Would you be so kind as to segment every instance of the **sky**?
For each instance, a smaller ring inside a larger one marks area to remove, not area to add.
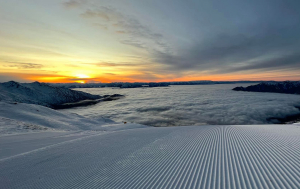
[[[11,80],[26,82],[34,81],[47,82],[154,82],[162,81],[224,80],[300,80],[300,0],[228,0],[224,1],[212,0],[75,0],[0,0],[0,82]]]

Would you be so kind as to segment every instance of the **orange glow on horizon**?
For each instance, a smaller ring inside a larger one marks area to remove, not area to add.
[[[183,77],[169,79],[166,75],[165,79],[162,75],[159,79],[152,80],[150,79],[140,79],[135,75],[122,75],[110,75],[106,77],[101,76],[93,78],[87,75],[83,74],[78,74],[74,77],[58,75],[53,75],[31,74],[20,74],[14,73],[16,74],[9,74],[19,78],[31,82],[37,81],[41,82],[50,83],[83,83],[81,84],[88,83],[101,83],[124,82],[169,82],[192,81],[206,80],[217,81],[238,81],[245,80],[249,81],[272,80],[278,81],[291,80],[300,80],[296,77],[289,77],[285,75],[275,77],[271,74],[261,73],[263,74],[250,74],[246,75],[246,74],[241,75],[235,74],[237,75],[211,75],[196,77]]]
[[[184,74],[190,76],[177,77],[171,74],[167,75],[163,75],[159,74],[151,73],[149,75],[152,79],[147,79],[146,75],[142,72],[135,71],[127,72],[115,72],[103,73],[99,72],[98,75],[96,70],[94,71],[86,69],[78,71],[66,72],[66,74],[47,74],[23,73],[9,72],[5,73],[6,77],[8,76],[13,80],[24,82],[32,82],[36,81],[48,83],[101,83],[124,82],[169,82],[192,81],[208,80],[215,81],[240,81],[244,80],[251,81],[261,81],[265,80],[267,81],[272,80],[276,81],[293,80],[299,80],[300,75],[296,72],[290,75],[286,73],[275,72],[251,73],[242,73],[226,74],[204,75],[200,76],[194,73],[188,73]]]

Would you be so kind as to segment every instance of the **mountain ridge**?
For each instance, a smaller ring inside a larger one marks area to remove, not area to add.
[[[271,92],[276,93],[295,94],[300,94],[300,81],[290,81],[278,82],[272,81],[274,82],[263,82],[255,85],[251,85],[247,87],[236,87],[231,90],[238,91],[257,92]]]
[[[98,95],[94,95],[87,93],[83,92],[55,86],[51,86],[45,83],[34,82],[32,83],[20,83],[13,81],[8,81],[10,82],[0,83],[0,101],[25,103],[42,105],[48,107],[55,108],[55,106],[67,103],[73,103],[78,102],[84,100],[95,100],[103,98],[102,96]]]

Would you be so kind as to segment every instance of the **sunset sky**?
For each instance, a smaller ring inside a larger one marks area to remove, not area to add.
[[[209,80],[300,80],[300,0],[228,0],[224,1],[214,0],[0,0],[0,82],[11,80],[26,82],[34,81],[49,82],[103,82],[170,81]]]

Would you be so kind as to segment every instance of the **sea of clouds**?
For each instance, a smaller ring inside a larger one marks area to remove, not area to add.
[[[123,121],[155,126],[175,126],[198,125],[234,125],[257,124],[269,124],[278,123],[278,120],[268,118],[284,118],[290,115],[300,114],[300,110],[294,106],[300,106],[300,95],[268,93],[261,93],[233,91],[231,89],[242,84],[219,84],[216,85],[171,86],[169,87],[149,88],[122,89],[116,88],[101,88],[79,89],[78,90],[101,95],[116,93],[126,95],[126,98],[109,102],[105,102],[90,106],[61,110],[75,113],[89,117],[105,117],[119,122]],[[244,84],[241,86],[246,86],[251,84]]]

